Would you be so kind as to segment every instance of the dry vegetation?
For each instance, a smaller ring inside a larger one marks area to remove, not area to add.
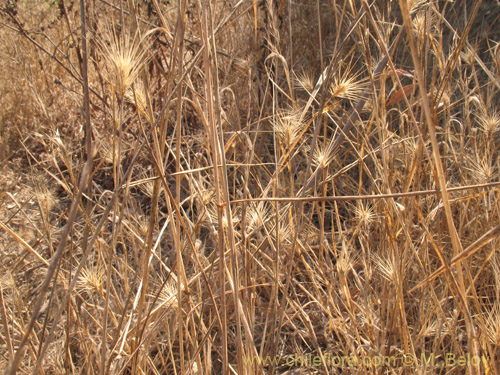
[[[500,196],[499,192],[500,100],[500,3],[493,1],[246,0],[236,1],[86,0],[84,13],[78,0],[6,0],[0,7],[0,251],[0,367],[5,373],[80,374],[499,374],[500,356]],[[391,362],[374,367],[382,356]]]

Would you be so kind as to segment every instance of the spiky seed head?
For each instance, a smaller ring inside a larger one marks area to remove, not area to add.
[[[207,206],[213,204],[215,201],[215,190],[213,189],[205,189],[207,190],[203,190],[200,195],[201,199],[201,203],[203,206]]]
[[[177,294],[177,287],[176,282],[172,280],[166,283],[160,292],[158,299],[161,305],[162,305],[167,309],[174,310],[177,306],[178,301]]]
[[[432,321],[428,321],[421,329],[419,333],[420,337],[433,337],[439,331],[439,327],[438,320],[434,320]]]
[[[279,240],[279,243],[283,245],[287,245],[291,243],[291,237],[292,237],[290,225],[284,220],[280,220],[278,224],[277,236],[278,236],[277,240]],[[272,235],[276,235],[276,231],[272,230]]]
[[[353,268],[353,262],[348,251],[344,250],[342,251],[341,251],[339,256],[337,260],[337,264],[336,265],[339,272],[346,274]]]
[[[250,206],[246,213],[246,217],[247,225],[248,229],[251,231],[261,226],[265,223],[269,216],[269,207],[263,202],[259,202],[258,204]]]
[[[84,291],[90,294],[94,293],[103,296],[103,288],[104,270],[99,266],[85,266],[82,270],[79,278],[76,285],[78,291]]]
[[[489,111],[482,110],[477,116],[478,122],[480,126],[481,131],[485,134],[486,137],[492,137],[495,133],[499,131],[500,127],[500,112],[495,110]]]
[[[397,285],[398,281],[398,270],[396,265],[396,261],[393,256],[387,257],[388,258],[383,258],[377,255],[374,258],[374,263],[379,270],[382,276],[388,281]]]
[[[5,290],[14,289],[16,285],[16,283],[12,274],[10,270],[2,268],[2,272],[0,272],[0,287]]]
[[[500,308],[498,304],[497,303],[489,314],[486,324],[486,330],[487,336],[489,340],[492,344],[496,346],[500,345]]]
[[[409,0],[408,2],[408,6],[411,14],[414,14],[418,12],[422,13],[425,9],[426,6],[428,6],[428,0]]]
[[[315,84],[314,78],[312,73],[308,71],[303,71],[296,75],[296,76],[294,81],[297,88],[300,88],[306,90],[307,92],[311,92],[314,90]]]
[[[469,45],[465,47],[465,49],[460,54],[462,61],[469,65],[473,65],[475,61],[475,59],[477,55],[477,50],[476,48]]]
[[[332,98],[339,99],[344,99],[354,101],[359,100],[362,96],[365,90],[365,79],[360,78],[361,72],[353,73],[354,65],[351,64],[346,66],[345,68],[338,69],[337,73],[333,76],[331,85],[329,90]]]
[[[369,205],[366,205],[362,203],[361,203],[356,207],[354,208],[355,216],[358,223],[361,227],[369,227],[377,218],[377,216],[374,211],[374,207]]]
[[[319,145],[313,154],[312,159],[312,163],[317,167],[322,169],[326,168],[333,160],[335,155],[334,143],[332,139],[325,145]]]
[[[436,23],[436,17],[433,13],[425,11],[425,9],[421,6],[427,6],[427,4],[422,5],[422,3],[427,3],[427,0],[425,2],[418,0],[415,2],[420,4],[415,5],[414,9],[415,9],[414,13],[416,13],[412,20],[412,25],[416,36],[419,41],[423,41],[428,33],[433,30],[433,27]]]
[[[57,204],[57,200],[51,190],[49,190],[47,180],[42,176],[38,176],[35,182],[35,189],[36,197],[41,209],[43,210],[45,214],[49,213],[53,207]]]
[[[125,100],[130,103],[134,105],[137,109],[146,119],[150,123],[154,122],[151,118],[147,103],[147,89],[144,84],[142,80],[138,80],[134,85],[129,87],[125,95]]]
[[[274,129],[278,135],[285,146],[288,147],[294,144],[304,129],[305,125],[304,121],[300,121],[300,111],[289,111],[281,114],[277,116],[277,120],[273,122]]]
[[[315,225],[311,224],[304,227],[304,230],[299,232],[300,239],[310,245],[315,245],[319,244],[319,230]]]
[[[474,179],[478,183],[487,183],[493,180],[496,176],[495,169],[492,165],[490,161],[485,158],[477,161],[473,161],[471,168],[468,168],[471,172]]]
[[[128,34],[124,33],[119,36],[114,29],[107,34],[110,34],[108,40],[101,40],[100,44],[111,76],[111,80],[114,87],[119,98],[123,99],[127,91],[138,76],[146,59],[145,59],[148,49],[144,38],[140,39],[136,34],[132,37]]]

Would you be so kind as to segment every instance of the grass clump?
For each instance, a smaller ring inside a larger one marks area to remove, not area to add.
[[[50,374],[370,374],[377,373],[498,374],[500,264],[496,249],[500,241],[499,142],[500,7],[496,1],[335,1],[255,2],[81,1],[35,2],[10,0],[0,7],[0,156],[2,163],[0,198],[0,369],[7,374],[22,372]]]

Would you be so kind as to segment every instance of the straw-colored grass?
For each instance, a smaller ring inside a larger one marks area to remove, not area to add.
[[[0,6],[0,329],[0,370],[5,373],[68,374],[498,374],[500,370],[500,240],[500,4],[496,1],[322,1],[117,1],[37,1],[9,0]]]

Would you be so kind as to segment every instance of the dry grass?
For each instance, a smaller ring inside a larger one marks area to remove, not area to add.
[[[496,250],[500,243],[500,99],[500,6],[497,1],[295,1],[87,1],[83,19],[79,2],[10,0],[0,6],[0,153],[2,173],[0,180],[0,368],[7,373],[65,374],[498,374],[500,370],[500,259]]]

